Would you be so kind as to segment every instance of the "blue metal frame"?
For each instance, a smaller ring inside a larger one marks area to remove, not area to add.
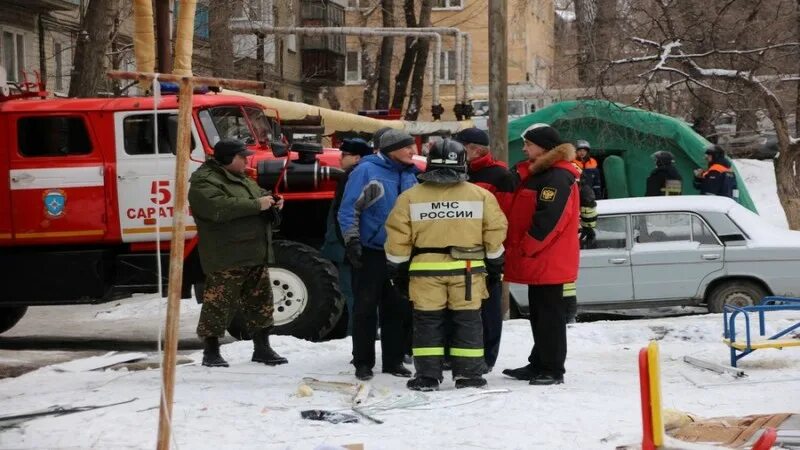
[[[739,307],[732,305],[724,305],[723,315],[724,325],[724,338],[728,339],[732,345],[736,340],[735,319],[738,314],[743,313],[745,321],[745,334],[746,350],[739,350],[731,346],[730,349],[730,356],[731,366],[736,367],[738,360],[748,355],[754,351],[751,347],[750,321],[749,312],[757,312],[759,317],[759,336],[765,336],[765,312],[770,311],[800,310],[800,298],[773,296],[768,296],[763,298],[758,305]],[[796,329],[800,328],[800,320],[798,322],[780,331],[766,340],[775,340],[791,332]],[[737,351],[741,352],[737,356]]]

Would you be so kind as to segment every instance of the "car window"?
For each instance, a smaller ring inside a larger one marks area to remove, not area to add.
[[[155,132],[153,114],[143,114],[141,115],[130,115],[123,120],[124,148],[128,155],[155,155],[154,137]],[[158,131],[158,154],[167,154],[176,153],[177,147],[178,114],[174,113],[159,113],[157,121]],[[191,140],[191,149],[196,146],[192,135]]]
[[[675,242],[676,241],[691,241],[692,231],[692,215],[685,213],[665,213],[659,214],[634,215],[633,225],[635,242],[640,243]]]
[[[90,154],[92,150],[92,145],[86,125],[81,117],[57,116],[44,116],[42,117],[29,117],[19,119],[17,126],[19,153],[25,157],[58,157]]]
[[[596,237],[594,249],[622,249],[626,248],[627,240],[627,216],[610,216],[606,217],[598,217],[595,231]]]
[[[703,220],[696,216],[692,216],[692,241],[705,245],[720,245],[716,237]]]

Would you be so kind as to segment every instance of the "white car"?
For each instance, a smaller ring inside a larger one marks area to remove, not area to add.
[[[614,309],[705,304],[711,312],[721,312],[724,304],[744,306],[755,304],[766,295],[800,296],[800,232],[777,228],[729,198],[712,196],[674,196],[618,199],[599,201],[595,248],[581,250],[579,275],[577,282],[577,301],[580,309]],[[511,292],[515,303],[523,314],[528,309],[527,286],[511,284]]]

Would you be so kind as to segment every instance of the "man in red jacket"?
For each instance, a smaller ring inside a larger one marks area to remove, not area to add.
[[[578,234],[580,205],[578,184],[579,172],[571,162],[575,157],[575,148],[570,144],[562,142],[558,132],[547,124],[533,124],[523,134],[524,152],[528,159],[515,166],[520,181],[511,203],[508,233],[505,246],[507,250],[504,277],[505,281],[527,284],[534,345],[528,360],[528,365],[515,369],[507,369],[502,372],[512,378],[527,380],[533,385],[563,384],[564,366],[567,350],[566,327],[566,304],[564,297],[574,296],[579,263],[579,238]]]
[[[486,189],[494,195],[504,214],[508,215],[515,188],[515,178],[508,169],[506,163],[495,160],[489,148],[489,135],[484,131],[475,127],[462,130],[453,137],[465,146],[467,154],[468,166],[468,181]],[[498,357],[502,331],[503,318],[502,305],[502,277],[493,275],[486,278],[489,299],[484,299],[481,309],[483,327],[485,368],[487,372],[491,372]]]

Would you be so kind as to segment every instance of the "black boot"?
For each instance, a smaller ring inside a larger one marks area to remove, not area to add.
[[[204,348],[202,364],[203,366],[212,367],[229,367],[229,364],[221,357],[219,350],[219,342],[217,337],[206,337],[204,340]]]
[[[407,388],[411,390],[422,391],[426,392],[429,391],[435,391],[439,389],[439,381],[434,378],[418,376],[413,378],[407,382]]]
[[[563,384],[564,380],[563,376],[556,376],[539,374],[532,378],[529,383],[531,385],[536,385],[540,386],[553,385]]]
[[[478,388],[483,387],[487,385],[487,381],[481,377],[475,378],[459,378],[455,380],[455,389],[470,388]]]
[[[383,367],[382,368],[382,373],[388,373],[395,376],[408,378],[412,376],[411,371],[404,366],[403,363],[397,363],[399,364]]]
[[[537,375],[536,369],[530,364],[519,368],[513,369],[504,369],[502,373],[507,376],[520,380],[529,381]]]
[[[355,372],[356,378],[363,381],[367,381],[373,378],[373,373],[372,369],[366,366],[357,366]]]
[[[269,340],[269,328],[258,329],[253,335],[252,338],[254,346],[254,351],[252,357],[252,361],[274,366],[288,363],[287,359],[279,355],[270,347]]]

